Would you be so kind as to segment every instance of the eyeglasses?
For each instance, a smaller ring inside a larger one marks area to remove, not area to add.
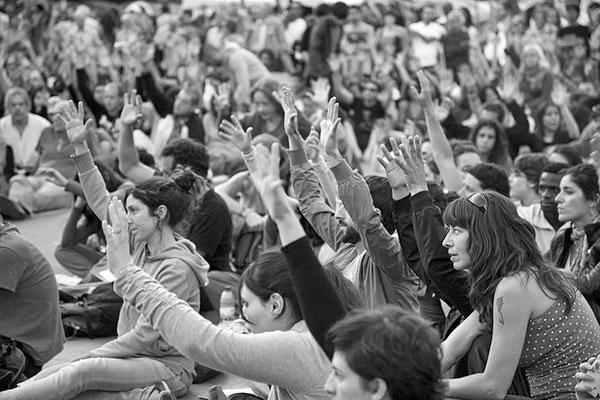
[[[487,199],[483,193],[477,192],[479,193],[475,193],[468,197],[468,201],[475,206],[482,212],[484,213],[486,212],[488,207],[488,203]]]

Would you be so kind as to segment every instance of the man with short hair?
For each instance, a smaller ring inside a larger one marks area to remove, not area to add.
[[[325,384],[325,390],[335,399],[348,399],[352,398],[388,400],[402,399],[421,400],[444,400],[445,386],[442,379],[439,334],[431,327],[429,322],[416,315],[393,306],[389,306],[373,311],[364,310],[351,314],[335,324],[330,330],[328,335],[334,347],[334,352],[332,360],[333,370]]]
[[[539,180],[543,169],[549,162],[548,158],[543,153],[531,153],[518,156],[514,162],[514,172],[509,176],[510,188],[510,196],[512,200],[520,206],[525,207],[535,203],[539,203],[540,199],[538,188]]]
[[[563,225],[563,224],[558,218],[557,204],[555,198],[560,191],[560,182],[563,175],[562,171],[571,167],[567,164],[550,162],[543,168],[539,179],[538,190],[540,197],[540,202],[531,205],[527,207],[519,207],[517,210],[520,216],[532,224],[534,229],[536,242],[542,253],[546,254],[550,249],[551,242]]]
[[[475,193],[487,190],[495,191],[507,197],[510,195],[510,187],[508,177],[503,169],[494,164],[482,163],[469,168],[463,180],[464,185],[458,192],[458,196],[467,197]]]

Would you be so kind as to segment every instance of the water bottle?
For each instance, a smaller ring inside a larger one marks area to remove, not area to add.
[[[236,311],[236,303],[231,287],[227,286],[220,295],[219,312],[220,322],[223,323],[224,322],[233,321],[237,318]]]

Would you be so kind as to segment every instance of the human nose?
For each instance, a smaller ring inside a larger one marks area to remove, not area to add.
[[[554,198],[554,200],[558,203],[562,202],[563,200],[562,192],[559,192]]]
[[[324,390],[331,396],[335,395],[334,373],[335,372],[331,371],[326,381],[324,386]]]
[[[452,243],[450,237],[451,232],[449,231],[448,231],[442,242],[442,245],[446,248],[448,248],[452,246]]]

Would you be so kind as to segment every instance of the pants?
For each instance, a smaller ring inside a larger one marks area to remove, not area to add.
[[[148,358],[131,358],[127,359],[109,358],[91,358],[78,361],[49,370],[44,370],[33,378],[24,382],[18,387],[8,391],[0,392],[0,400],[66,400],[71,399],[84,400],[118,400],[158,400],[160,391],[153,386],[163,380],[177,397],[184,396],[192,382],[192,375],[183,370],[179,374],[175,374],[159,361]]]
[[[37,212],[65,208],[71,206],[73,199],[73,195],[62,188],[46,181],[43,177],[35,176],[23,176],[17,175],[10,179],[10,188],[8,198],[19,203],[30,212]]]
[[[84,278],[88,275],[93,266],[101,259],[105,256],[101,252],[96,251],[82,243],[69,247],[57,246],[54,252],[54,255],[57,261],[69,272],[79,277]]]

